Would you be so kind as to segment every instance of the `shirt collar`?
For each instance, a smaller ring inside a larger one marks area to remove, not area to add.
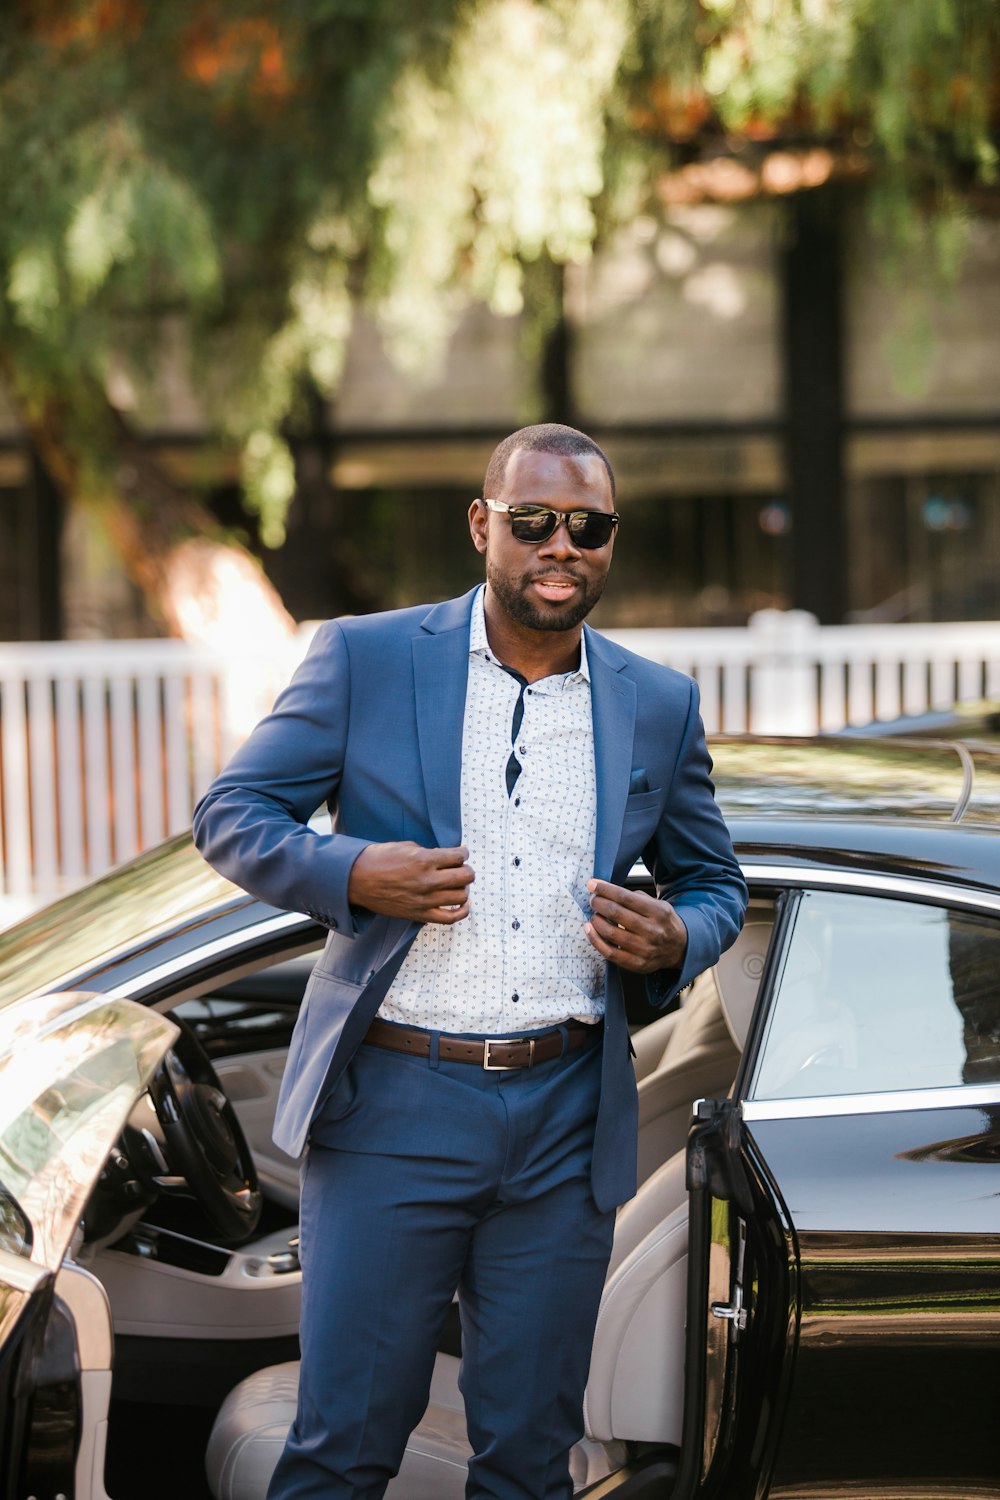
[[[485,621],[484,600],[485,586],[481,584],[473,600],[470,625],[470,656],[477,656],[493,663],[497,660],[489,646]],[[578,681],[590,682],[585,632],[581,632],[579,668],[565,674],[556,674],[555,680],[563,680],[567,683]],[[541,690],[541,682],[534,685]],[[554,679],[544,679],[541,681],[551,681]]]

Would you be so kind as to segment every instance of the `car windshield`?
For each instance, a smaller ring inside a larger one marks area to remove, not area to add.
[[[227,899],[237,905],[251,900],[205,864],[186,835],[181,835],[0,933],[0,1009],[21,997],[65,986],[67,981],[98,966],[105,957],[125,947],[135,949],[155,940],[182,919],[188,924],[215,912]]]

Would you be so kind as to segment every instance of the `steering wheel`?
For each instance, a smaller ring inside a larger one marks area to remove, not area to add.
[[[171,1168],[184,1178],[219,1237],[227,1244],[238,1244],[250,1238],[260,1222],[263,1201],[253,1157],[241,1125],[208,1056],[190,1026],[175,1015],[171,1018],[180,1029],[180,1035],[159,1066],[149,1084],[149,1091],[163,1135],[166,1152]]]

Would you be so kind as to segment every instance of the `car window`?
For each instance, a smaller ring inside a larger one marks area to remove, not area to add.
[[[749,1097],[766,1099],[934,1088],[1000,1081],[1000,926],[986,918],[929,905],[843,893],[808,892],[801,899]]]
[[[271,961],[235,979],[221,980],[203,995],[182,1001],[172,1012],[190,1025],[211,1056],[265,1050],[288,1045],[304,992],[319,951],[318,945],[315,951],[278,962]]]

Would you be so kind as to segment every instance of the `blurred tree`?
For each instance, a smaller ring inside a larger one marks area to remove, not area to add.
[[[350,321],[349,273],[360,263],[370,217],[366,186],[385,103],[410,55],[418,52],[429,70],[447,51],[458,0],[280,0],[189,0],[163,7],[136,0],[16,0],[0,13],[0,177],[5,185],[5,210],[0,227],[0,372],[26,433],[56,482],[73,502],[95,506],[155,614],[170,631],[211,637],[239,595],[245,633],[251,608],[291,629],[291,622],[257,564],[157,462],[138,434],[155,421],[170,363],[183,360],[204,422],[239,454],[245,491],[266,542],[278,543],[294,478],[286,435],[311,407],[314,388],[329,391],[337,380]]]
[[[517,0],[133,0],[11,0],[0,15],[0,170],[6,206],[0,225],[0,371],[36,449],[67,496],[101,507],[131,573],[169,630],[206,633],[234,575],[247,597],[267,598],[262,573],[224,537],[200,502],[160,469],[136,432],[155,410],[168,359],[183,359],[204,420],[239,454],[244,493],[266,543],[279,545],[296,475],[289,442],[339,377],[354,304],[371,309],[396,361],[417,373],[429,368],[464,305],[481,298],[502,314],[530,309],[529,337],[542,362],[559,346],[560,265],[587,257],[602,226],[633,215],[649,202],[807,191],[848,176],[877,183],[872,212],[895,244],[948,259],[967,194],[995,182],[1000,10],[991,0]]]

